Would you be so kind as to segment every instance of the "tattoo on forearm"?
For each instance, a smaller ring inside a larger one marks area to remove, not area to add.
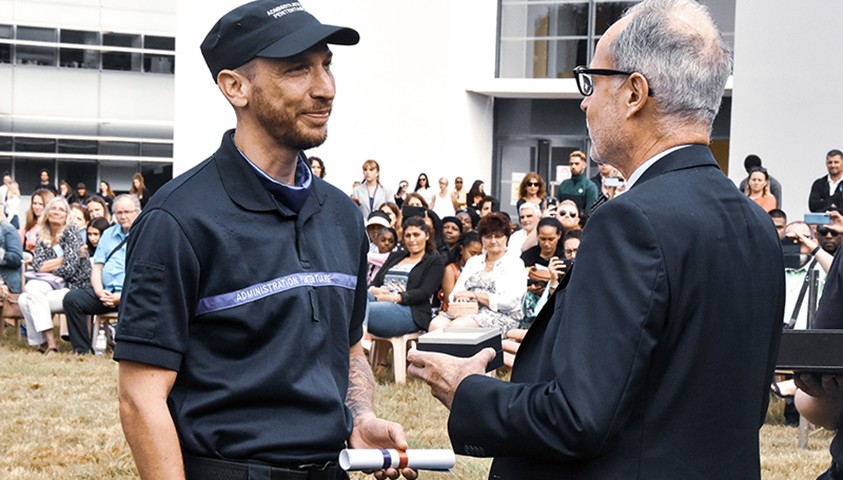
[[[374,412],[373,402],[375,381],[373,374],[365,356],[361,355],[351,355],[350,361],[349,380],[349,384],[347,392],[346,404],[351,411],[354,418],[366,413]]]

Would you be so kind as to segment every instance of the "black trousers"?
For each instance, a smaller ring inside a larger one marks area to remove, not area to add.
[[[93,353],[91,334],[89,330],[89,322],[88,315],[115,312],[117,308],[104,306],[91,288],[84,289],[71,289],[65,296],[63,300],[63,306],[67,322],[69,336],[74,352],[81,354]]]

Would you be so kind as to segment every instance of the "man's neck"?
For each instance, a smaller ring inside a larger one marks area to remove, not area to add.
[[[836,183],[840,181],[841,177],[843,177],[843,172],[840,172],[839,174],[833,175],[829,173],[828,176],[831,181]]]
[[[262,130],[256,131],[250,128],[236,128],[233,140],[238,149],[255,165],[269,176],[285,185],[294,185],[297,162],[299,151],[278,143]]]
[[[672,148],[683,145],[696,144],[708,145],[710,141],[710,137],[703,129],[696,127],[681,128],[664,136],[652,134],[647,138],[639,143],[637,147],[632,150],[627,157],[629,161],[622,165],[615,165],[620,171],[624,178],[629,179],[634,172],[642,165],[655,156]]]

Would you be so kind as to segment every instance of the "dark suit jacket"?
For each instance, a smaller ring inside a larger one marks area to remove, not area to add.
[[[843,182],[839,184],[833,195],[829,195],[828,175],[819,178],[813,182],[809,195],[809,210],[812,212],[824,212],[830,209],[832,205],[839,207],[843,207],[843,202],[840,201],[843,196]]]
[[[768,214],[746,197],[719,170],[708,148],[697,145],[674,151],[651,166],[631,190],[602,205],[589,219],[568,285],[557,292],[553,314],[543,311],[531,328],[519,352],[510,384],[477,374],[466,378],[457,389],[449,421],[449,434],[456,453],[495,457],[490,479],[760,479],[758,432],[765,415],[771,376],[780,336],[784,294],[784,271],[780,243]]]

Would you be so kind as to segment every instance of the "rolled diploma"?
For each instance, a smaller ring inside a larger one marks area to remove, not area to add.
[[[401,465],[402,452],[394,449],[345,449],[340,452],[339,462],[340,467],[347,471],[370,470],[389,468],[410,468],[418,470],[447,470],[455,466],[456,460],[453,450],[447,449],[409,449],[405,451],[406,465]]]

